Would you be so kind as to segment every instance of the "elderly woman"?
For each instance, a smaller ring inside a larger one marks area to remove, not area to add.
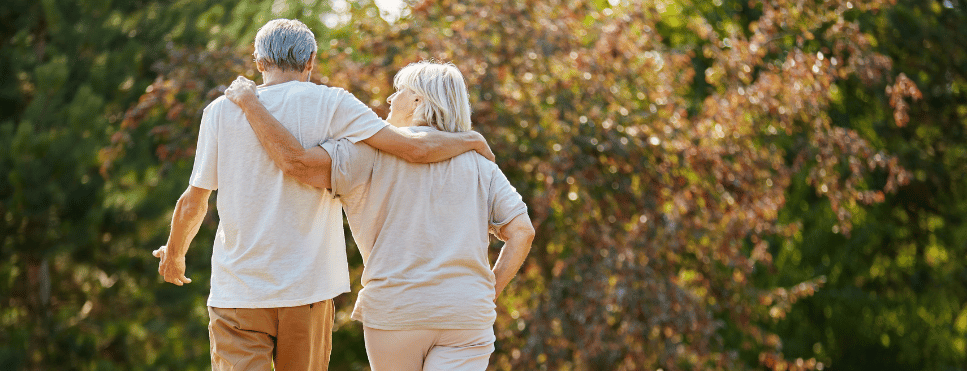
[[[521,197],[496,165],[473,151],[442,162],[427,164],[413,164],[360,143],[354,144],[346,140],[327,140],[319,147],[304,149],[258,101],[254,83],[239,77],[225,94],[242,108],[271,158],[288,174],[311,186],[328,189],[343,202],[355,241],[365,262],[362,285],[352,317],[363,323],[367,350],[373,370],[485,370],[494,347],[495,299],[519,270],[535,234]],[[390,111],[387,122],[417,136],[433,131],[463,132],[470,130],[470,110],[467,89],[461,73],[451,64],[420,62],[404,67],[395,77],[396,92],[389,97]],[[505,242],[492,269],[488,257],[489,231]]]

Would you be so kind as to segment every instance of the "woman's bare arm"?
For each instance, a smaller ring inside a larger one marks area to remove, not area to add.
[[[326,189],[331,188],[331,158],[327,151],[318,146],[303,148],[296,138],[258,101],[255,88],[255,83],[239,76],[225,92],[226,97],[241,108],[263,147],[273,161],[284,173],[297,179],[301,182],[311,186]]]
[[[495,299],[516,275],[529,252],[535,235],[535,231],[528,215],[525,213],[516,217],[509,223],[501,227],[498,232],[498,237],[505,242],[493,268],[493,272],[496,279],[495,292]]]

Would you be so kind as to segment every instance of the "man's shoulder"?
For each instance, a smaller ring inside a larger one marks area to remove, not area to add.
[[[290,84],[280,90],[272,91],[266,91],[265,94],[273,94],[275,99],[295,100],[296,101],[315,102],[320,99],[325,105],[332,106],[342,104],[349,100],[345,98],[352,97],[349,92],[341,88],[318,84],[311,82],[299,82]]]
[[[233,102],[229,100],[226,96],[222,95],[217,98],[207,105],[204,109],[204,114],[223,114],[227,111],[235,110],[236,111],[241,112],[241,109]]]
[[[334,94],[350,94],[348,91],[340,87],[330,86],[322,84],[315,84],[316,87],[321,91]]]
[[[349,93],[345,89],[312,82],[301,82],[292,86],[294,88],[302,90],[310,94],[317,94],[330,95],[341,96]]]
[[[221,95],[206,106],[204,110],[206,111],[210,111],[222,109],[225,104],[229,104],[234,105],[231,101],[227,99],[225,95]]]

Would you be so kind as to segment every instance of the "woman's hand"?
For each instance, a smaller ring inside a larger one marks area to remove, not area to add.
[[[256,89],[257,85],[253,81],[241,76],[239,76],[224,92],[227,99],[228,99],[240,107],[244,110],[251,104],[257,102],[258,96]]]

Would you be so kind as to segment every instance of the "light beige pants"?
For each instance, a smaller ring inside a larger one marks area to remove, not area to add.
[[[213,371],[238,370],[272,370],[274,366],[279,371],[327,370],[332,346],[332,330],[334,315],[332,299],[296,307],[268,308],[208,308],[210,318],[209,329],[211,348],[212,367]]]
[[[477,330],[379,330],[364,326],[364,335],[368,358],[373,371],[435,371],[439,370],[476,371],[486,371],[491,355],[495,349],[495,335],[492,328]]]

